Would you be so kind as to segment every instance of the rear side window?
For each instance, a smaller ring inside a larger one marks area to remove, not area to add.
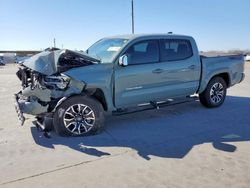
[[[192,48],[190,42],[191,41],[179,39],[164,39],[160,41],[160,60],[163,61],[175,61],[187,59],[193,55]]]
[[[141,64],[154,63],[159,61],[159,52],[158,41],[156,40],[149,40],[145,41],[139,42],[133,45],[126,51],[126,56],[127,54],[128,58],[129,65]]]

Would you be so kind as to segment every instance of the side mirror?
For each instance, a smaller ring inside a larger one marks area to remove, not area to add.
[[[122,56],[119,58],[119,65],[122,66],[127,66],[128,64],[128,56],[126,54]]]

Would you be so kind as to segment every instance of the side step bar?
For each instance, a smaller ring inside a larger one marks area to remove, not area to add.
[[[186,103],[196,101],[198,100],[198,97],[196,96],[189,96],[185,98],[179,98],[174,100],[172,99],[168,99],[170,100],[155,102],[157,101],[150,101],[149,103],[141,104],[137,105],[137,107],[131,108],[121,109],[116,110],[118,111],[114,111],[113,110],[112,115],[117,116],[122,115],[129,114],[137,112],[147,111],[148,110],[159,109],[163,107],[172,106],[174,105]]]

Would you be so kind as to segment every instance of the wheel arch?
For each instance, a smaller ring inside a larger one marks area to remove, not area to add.
[[[216,77],[220,77],[223,78],[227,85],[227,89],[229,86],[230,88],[231,82],[230,78],[229,73],[225,72],[223,73],[221,73],[217,74],[210,78],[210,79],[208,83],[214,78]]]
[[[90,96],[97,100],[99,102],[100,102],[104,110],[104,111],[108,111],[108,107],[106,99],[103,90],[99,88],[94,88],[96,89],[89,89],[85,90],[80,94],[74,94],[67,97],[63,97],[59,100],[57,102],[55,106],[53,107],[52,112],[55,112],[56,110],[63,102],[72,97],[80,95],[84,96],[85,95]]]
[[[103,89],[97,88],[96,87],[95,91],[90,94],[90,95],[96,99],[96,100],[100,102],[103,107],[104,111],[107,111],[108,109],[108,107],[106,99],[103,91],[101,90]]]
[[[201,86],[198,93],[202,93],[207,87],[208,83],[214,78],[216,77],[220,77],[223,78],[227,85],[227,87],[228,89],[231,85],[231,78],[229,73],[227,72],[220,72],[222,73],[217,73],[209,77],[211,78],[207,79],[201,83],[202,87]]]

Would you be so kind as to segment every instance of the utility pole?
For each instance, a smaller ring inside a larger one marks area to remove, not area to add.
[[[134,4],[133,0],[131,0],[132,16],[132,34],[134,34]]]
[[[54,48],[56,48],[56,41],[55,37],[53,41],[54,43]]]

